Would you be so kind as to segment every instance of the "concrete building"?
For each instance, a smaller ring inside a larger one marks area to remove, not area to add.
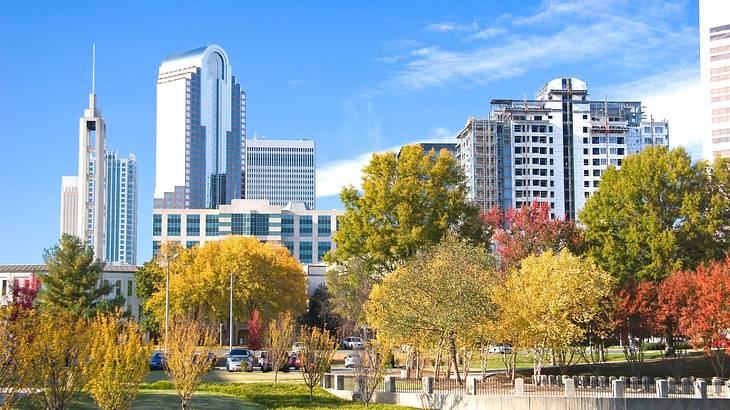
[[[140,315],[140,302],[136,291],[134,273],[138,267],[131,265],[116,266],[114,265],[106,265],[102,273],[102,280],[108,282],[112,287],[112,292],[105,298],[112,299],[118,296],[122,296],[125,300],[126,309],[135,319],[139,319]],[[41,264],[27,265],[0,264],[0,306],[4,305],[10,302],[12,297],[14,287],[25,287],[30,286],[34,277],[47,272],[46,266]]]
[[[600,177],[609,165],[620,166],[624,156],[628,154],[628,140],[630,129],[640,127],[642,122],[641,102],[635,101],[590,101],[586,82],[573,78],[559,78],[549,82],[539,89],[534,100],[516,100],[502,99],[492,100],[489,117],[482,119],[470,119],[457,137],[458,145],[457,157],[467,179],[471,200],[477,203],[485,210],[496,204],[505,209],[512,207],[516,208],[536,200],[550,204],[552,216],[575,219],[589,197],[597,190]]]
[[[136,263],[137,233],[138,179],[136,157],[131,153],[128,158],[121,158],[117,152],[108,152],[106,156],[106,190],[107,194],[106,209],[106,252],[105,261],[114,264],[127,264],[132,265]]]
[[[282,140],[253,139],[246,141],[245,145],[246,159],[245,184],[245,199],[266,199],[273,205],[285,206],[290,202],[300,202],[305,204],[308,209],[316,209],[316,169],[315,142],[310,140]]]
[[[632,154],[640,152],[645,148],[649,146],[667,146],[669,138],[669,128],[667,120],[656,121],[652,118],[648,121],[643,119],[638,127],[630,127],[627,139],[627,148],[628,154]]]
[[[704,117],[702,123],[704,158],[711,161],[716,157],[730,157],[730,5],[727,0],[700,0],[699,5],[700,29],[700,58]]]
[[[105,255],[105,206],[106,202],[105,179],[105,164],[106,124],[98,107],[96,94],[92,91],[89,97],[89,108],[84,111],[84,116],[80,118],[79,125],[78,158],[78,176],[62,177],[62,185],[60,222],[61,234],[70,234],[80,237],[87,245],[93,247],[96,258],[103,259]]]
[[[77,232],[78,204],[78,176],[63,176],[62,178],[60,218],[60,235],[67,234],[78,236]]]
[[[332,238],[337,229],[337,217],[345,212],[337,210],[310,210],[302,203],[291,203],[286,206],[274,205],[267,200],[236,199],[229,205],[222,205],[217,209],[192,209],[156,208],[153,212],[153,255],[157,254],[163,242],[174,241],[188,247],[202,245],[207,242],[219,240],[232,235],[242,235],[253,236],[263,242],[278,242],[287,248],[297,261],[305,265],[321,262],[325,254],[335,247]]]
[[[220,46],[212,45],[169,56],[160,64],[157,88],[156,174],[154,202],[156,208],[193,209],[207,208],[212,209],[242,197],[242,175],[244,170],[242,149],[245,138],[245,95],[233,74],[227,53]]]

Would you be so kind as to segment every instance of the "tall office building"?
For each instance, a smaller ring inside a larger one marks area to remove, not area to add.
[[[138,183],[136,157],[131,153],[128,158],[121,158],[117,152],[108,152],[106,156],[106,190],[107,194],[106,209],[106,252],[105,261],[114,264],[136,264],[137,210],[137,201]]]
[[[105,165],[106,125],[96,104],[96,95],[93,91],[89,96],[89,108],[84,111],[84,116],[79,119],[78,177],[62,176],[61,211],[60,226],[62,234],[69,234],[77,236],[94,249],[95,256],[99,259],[104,259],[105,255],[104,241],[105,237],[105,205],[106,201],[105,186]]]
[[[730,5],[727,0],[700,0],[699,4],[700,26],[700,57],[702,88],[702,104],[704,108],[703,129],[703,146],[705,159],[712,160],[717,156],[730,158]]]
[[[668,145],[669,133],[669,126],[666,120],[657,121],[652,118],[649,120],[642,120],[640,125],[636,127],[630,127],[627,139],[627,148],[628,154],[638,153],[648,146],[664,146]]]
[[[154,208],[196,209],[201,208],[216,208],[242,196],[242,145],[245,139],[245,95],[233,75],[226,52],[218,44],[168,56],[160,65],[157,86],[156,184],[154,198]]]
[[[79,197],[78,192],[78,176],[62,176],[60,223],[60,235],[69,234],[77,236],[78,201]]]
[[[590,101],[586,82],[573,78],[559,78],[549,82],[539,89],[534,100],[493,100],[489,116],[484,119],[470,119],[457,137],[458,147],[457,158],[465,174],[470,191],[470,199],[486,210],[495,205],[504,208],[519,207],[535,200],[550,204],[552,216],[575,219],[589,197],[597,190],[601,175],[611,165],[620,166],[623,159],[629,152],[629,140],[633,129],[635,135],[643,135],[641,102],[635,101]],[[663,121],[662,138],[653,138],[654,143],[668,145],[667,124]]]
[[[308,209],[315,209],[316,204],[315,185],[316,178],[315,167],[315,142],[308,140],[284,140],[252,139],[245,143],[246,160],[245,199],[267,199],[272,205],[284,206],[291,202],[300,202],[305,204]]]

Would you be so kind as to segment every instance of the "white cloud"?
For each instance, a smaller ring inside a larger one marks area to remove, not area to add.
[[[478,29],[478,25],[476,22],[471,24],[459,24],[452,22],[441,22],[427,25],[424,29],[425,31],[436,32],[464,32],[473,31]]]
[[[703,114],[702,107],[695,102],[701,101],[701,86],[699,69],[695,66],[682,66],[667,71],[623,84],[603,87],[597,87],[593,99],[603,98],[604,93],[610,99],[617,99],[640,100],[648,119],[651,114],[656,121],[666,119],[669,123],[669,131],[670,147],[683,146],[698,160],[702,154],[702,140],[698,122],[698,118],[702,118]]]
[[[485,29],[471,35],[464,40],[482,40],[491,38],[499,36],[507,33],[507,30],[502,28],[496,27],[490,27]]]
[[[661,65],[676,62],[678,56],[684,56],[697,46],[696,28],[674,23],[669,16],[676,16],[676,4],[654,0],[648,0],[638,5],[628,1],[606,2],[602,0],[566,1],[546,0],[534,15],[519,17],[505,17],[509,22],[500,22],[500,26],[508,26],[510,22],[515,28],[509,33],[495,27],[467,36],[464,40],[484,36],[505,36],[500,41],[467,49],[452,49],[437,45],[424,45],[413,51],[394,71],[387,85],[397,90],[413,90],[459,83],[483,85],[497,80],[521,75],[534,68],[562,65],[599,64],[600,58],[617,67],[646,69],[650,72],[657,70]],[[478,25],[461,26],[455,23],[447,22],[429,26],[431,31],[464,31],[467,27],[477,29]],[[551,23],[549,32],[541,25],[528,31],[523,26],[547,22]],[[641,10],[641,19],[637,19],[636,8]]]
[[[359,154],[351,158],[332,160],[317,168],[316,194],[318,198],[338,195],[343,187],[350,185],[360,188],[361,183],[361,170],[370,160],[374,153],[394,152],[398,152],[403,145],[425,142],[450,142],[455,141],[455,133],[452,132],[445,128],[436,128],[430,133],[428,138],[419,140],[377,151]]]

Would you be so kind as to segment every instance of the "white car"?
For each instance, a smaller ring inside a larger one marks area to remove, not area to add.
[[[226,370],[230,372],[233,371],[244,371],[249,372],[253,371],[253,357],[250,350],[246,349],[235,348],[230,350],[227,356],[226,363]]]
[[[344,363],[345,367],[349,368],[357,366],[361,361],[360,355],[351,353],[345,356],[345,358]]]
[[[507,344],[498,344],[494,345],[490,345],[488,348],[488,353],[492,353],[505,354],[511,353],[512,349],[511,345]]]
[[[295,342],[292,346],[292,354],[296,354],[305,349],[306,345],[302,342]]]
[[[347,349],[351,350],[356,349],[363,349],[364,347],[364,343],[361,337],[349,337],[344,339],[340,343],[343,349]]]

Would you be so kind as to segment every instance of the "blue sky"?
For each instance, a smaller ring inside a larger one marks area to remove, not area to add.
[[[155,164],[155,83],[159,64],[167,54],[216,43],[227,49],[234,73],[247,91],[248,134],[284,139],[311,138],[317,142],[318,208],[339,208],[338,191],[343,184],[358,182],[360,168],[372,152],[392,149],[409,142],[452,139],[469,117],[486,115],[491,98],[532,98],[536,89],[552,78],[570,75],[587,81],[593,98],[640,98],[655,117],[669,119],[671,145],[683,145],[698,156],[702,149],[694,124],[699,78],[698,13],[696,1],[583,0],[537,1],[484,1],[256,2],[136,2],[7,2],[0,17],[0,132],[4,153],[0,166],[0,263],[40,263],[43,250],[58,241],[61,176],[76,174],[78,121],[86,105],[91,81],[91,43],[97,44],[97,95],[108,126],[108,147],[137,155],[141,181],[139,190],[138,263],[151,256],[151,214]]]

